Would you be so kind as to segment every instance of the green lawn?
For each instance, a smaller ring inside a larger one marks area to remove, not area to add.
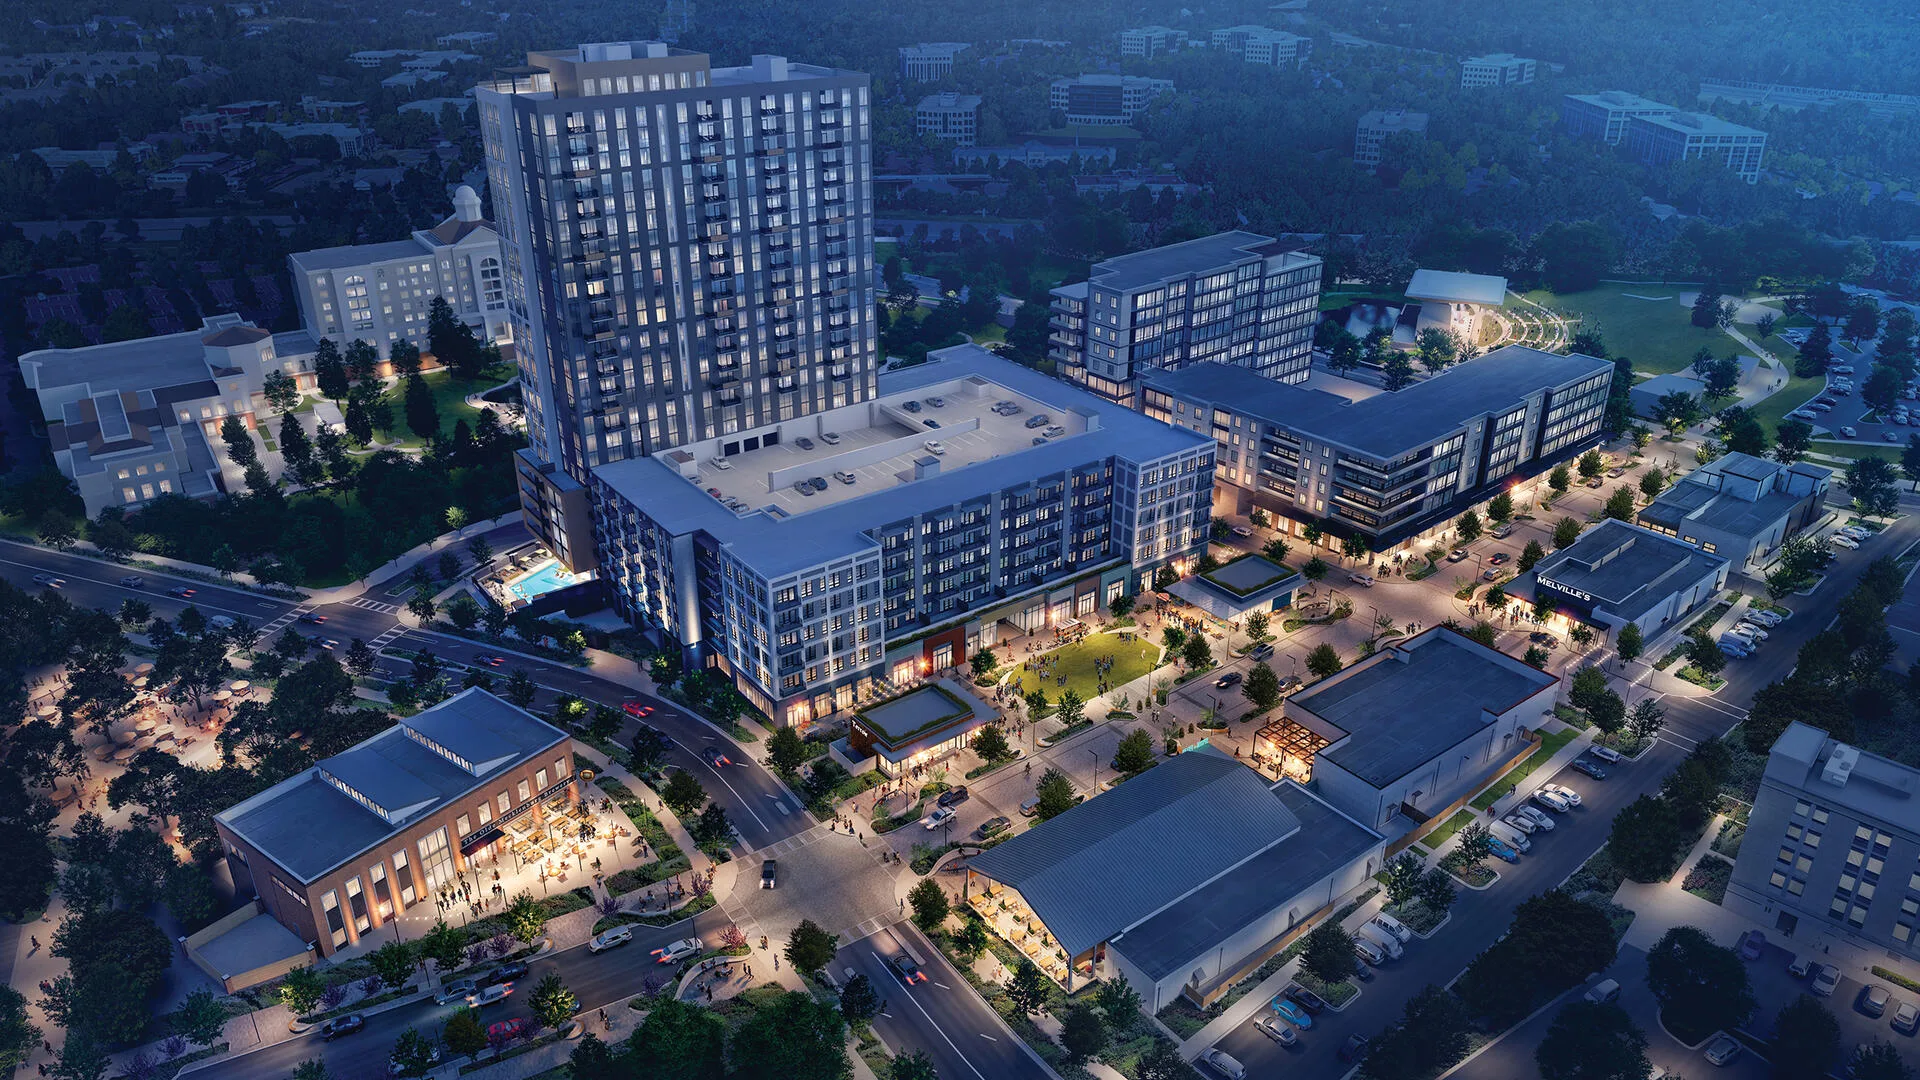
[[[451,433],[459,420],[467,419],[470,429],[477,419],[480,411],[466,404],[464,399],[469,395],[497,386],[514,375],[513,367],[500,365],[483,373],[479,378],[471,380],[456,379],[450,371],[440,370],[421,375],[433,394],[443,433]],[[418,448],[425,445],[404,423],[404,381],[390,389],[388,394],[396,424],[395,430],[389,431],[376,429],[377,440],[401,447]]]
[[[1732,356],[1741,351],[1738,343],[1719,330],[1707,330],[1691,326],[1689,309],[1674,300],[1658,301],[1631,299],[1627,294],[1656,297],[1677,295],[1691,287],[1652,285],[1607,285],[1583,292],[1561,295],[1543,289],[1528,293],[1526,298],[1582,320],[1576,330],[1599,329],[1610,354],[1630,357],[1637,372],[1653,374],[1671,373],[1687,368],[1698,349],[1704,345],[1718,356]]]
[[[1476,797],[1471,804],[1475,809],[1484,811],[1500,798],[1513,791],[1534,771],[1546,763],[1557,751],[1575,738],[1578,733],[1569,727],[1565,730],[1545,734],[1539,746],[1499,780]]]
[[[1468,824],[1475,819],[1475,815],[1470,811],[1463,809],[1458,811],[1448,820],[1419,841],[1424,846],[1430,850],[1435,850]]]
[[[1108,682],[1117,686],[1144,675],[1154,667],[1159,655],[1158,647],[1143,641],[1124,643],[1114,634],[1093,634],[1079,642],[1067,645],[1046,654],[1053,663],[1056,676],[1043,678],[1035,671],[1023,670],[1015,662],[1010,673],[1023,694],[1038,686],[1045,692],[1050,702],[1057,702],[1061,693],[1070,688],[1083,700],[1089,700],[1098,694],[1099,677],[1094,670],[1095,658],[1111,656],[1115,661]],[[1058,673],[1068,677],[1066,686],[1059,685]]]

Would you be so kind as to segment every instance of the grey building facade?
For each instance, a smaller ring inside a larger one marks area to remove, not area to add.
[[[866,399],[875,393],[877,335],[872,311],[869,76],[760,56],[740,67],[713,67],[706,55],[635,40],[529,54],[527,65],[498,72],[476,90],[526,407],[528,439],[519,470],[527,523],[571,570],[594,567],[590,523],[575,521],[592,468]]]
[[[1061,377],[1116,403],[1138,408],[1140,379],[1149,372],[1174,370],[1211,361],[1246,368],[1267,379],[1294,383],[1305,379],[1311,362],[1312,334],[1321,290],[1322,260],[1285,242],[1247,232],[1234,231],[1112,258],[1093,266],[1088,280],[1052,290],[1049,352]]]
[[[1833,472],[1811,463],[1784,464],[1744,454],[1729,453],[1686,475],[1637,514],[1639,525],[1727,558],[1738,571],[1757,570],[1786,539],[1820,519]]]
[[[1447,527],[1465,509],[1598,444],[1614,367],[1609,361],[1580,355],[1564,356],[1508,345],[1400,391],[1352,401],[1331,392],[1265,379],[1246,369],[1214,363],[1147,376],[1141,394],[1146,415],[1214,437],[1220,450],[1216,470],[1223,510],[1239,513],[1258,507],[1295,535],[1310,521],[1334,536],[1359,535],[1378,551]]]
[[[1568,94],[1563,97],[1561,105],[1561,121],[1563,129],[1574,137],[1594,139],[1610,145],[1618,145],[1625,136],[1630,120],[1638,116],[1654,117],[1671,115],[1678,110],[1674,107],[1622,91],[1606,91],[1593,94]]]

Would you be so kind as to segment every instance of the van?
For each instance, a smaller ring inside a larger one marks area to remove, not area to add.
[[[1019,807],[1019,811],[1022,816],[1029,817],[1036,816],[1039,803],[1039,796],[1035,795],[1024,801]]]
[[[1586,991],[1584,998],[1587,1002],[1599,1005],[1611,1004],[1618,1000],[1620,992],[1620,985],[1616,980],[1606,979],[1597,983]]]
[[[1402,943],[1409,942],[1413,936],[1412,931],[1401,922],[1392,916],[1383,912],[1375,915],[1369,922],[1390,933]]]
[[[1493,538],[1498,539],[1504,539],[1512,535],[1516,528],[1515,524],[1511,522],[1499,524],[1491,533]]]
[[[1355,953],[1368,964],[1376,967],[1384,965],[1388,958],[1384,950],[1377,944],[1370,939],[1363,936],[1355,935],[1352,939]]]
[[[1487,824],[1488,832],[1523,854],[1530,850],[1531,844],[1526,835],[1518,829],[1503,821],[1496,820]]]
[[[1403,951],[1401,944],[1393,934],[1368,922],[1362,924],[1354,935],[1355,940],[1366,939],[1386,953],[1389,958],[1396,960],[1401,958]]]
[[[1595,744],[1589,747],[1588,753],[1593,757],[1611,764],[1616,765],[1622,762],[1623,758],[1619,752],[1611,748]]]

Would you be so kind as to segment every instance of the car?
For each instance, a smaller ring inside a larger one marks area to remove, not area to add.
[[[65,579],[51,574],[36,574],[33,579],[35,583],[53,589],[63,588],[67,583]]]
[[[1618,999],[1620,991],[1620,985],[1615,979],[1603,979],[1588,989],[1583,996],[1587,1002],[1598,1005],[1604,1005],[1613,1003]]]
[[[1764,932],[1758,929],[1751,929],[1741,936],[1738,946],[1738,952],[1742,960],[1758,960],[1766,946],[1766,936]]]
[[[803,496],[810,497],[814,494],[814,490],[810,482],[805,480],[797,481],[792,485],[794,490]]]
[[[932,396],[927,398],[923,399],[926,404],[935,408],[943,408],[946,404],[944,397]]]
[[[1757,623],[1768,628],[1775,628],[1785,621],[1785,616],[1774,610],[1751,610],[1743,617],[1748,621]]]
[[[1010,818],[1002,816],[995,816],[983,823],[976,831],[976,835],[981,839],[987,839],[1009,828],[1011,824]]]
[[[1390,934],[1396,939],[1403,943],[1410,942],[1414,936],[1412,931],[1396,918],[1383,912],[1377,914],[1370,920],[1370,924]]]
[[[1891,431],[1887,431],[1883,433],[1883,440],[1892,443],[1896,443],[1902,441],[1898,433]]]
[[[1582,800],[1578,793],[1562,785],[1550,783],[1542,785],[1542,789],[1555,793],[1573,807],[1578,807],[1582,805]]]
[[[340,647],[340,643],[337,639],[325,638],[315,638],[313,640],[316,647],[330,652]]]
[[[1763,628],[1753,624],[1742,622],[1734,627],[1731,632],[1744,637],[1748,637],[1758,641],[1768,640],[1769,636],[1768,632]]]
[[[1533,801],[1556,813],[1567,813],[1572,809],[1571,804],[1554,792],[1548,791],[1543,788],[1532,794]]]
[[[486,1028],[486,1035],[489,1045],[502,1045],[524,1036],[528,1030],[529,1018],[521,1017],[495,1022]]]
[[[795,440],[795,445],[802,450],[812,450],[816,446],[810,438],[802,436]]]
[[[1223,1050],[1217,1049],[1209,1049],[1196,1060],[1206,1065],[1214,1072],[1230,1080],[1244,1080],[1247,1071],[1239,1061]]]
[[[1374,981],[1374,974],[1372,968],[1366,963],[1355,964],[1352,973],[1352,977],[1363,983]],[[1356,951],[1358,951],[1358,940],[1356,937]]]
[[[1788,966],[1789,974],[1795,978],[1806,978],[1810,973],[1813,963],[1811,959],[1805,956],[1795,956]]]
[[[808,483],[813,487],[816,492],[823,492],[827,489],[828,485],[825,478],[816,476],[809,479]]]
[[[198,593],[196,589],[185,586],[175,586],[168,589],[169,595],[183,599],[189,599]]]
[[[923,819],[923,828],[930,831],[948,824],[957,816],[957,812],[951,807],[943,806],[937,808]]]
[[[922,411],[922,407],[919,401],[915,400],[909,400],[902,402],[901,407],[907,412],[916,414]]]
[[[1298,983],[1290,983],[1283,992],[1286,997],[1307,1010],[1310,1014],[1317,1015],[1327,1008],[1327,1003],[1316,994]]]
[[[853,473],[843,470],[839,470],[832,474],[833,478],[846,485],[852,485],[857,482],[857,478]]]
[[[498,668],[502,666],[507,662],[507,658],[503,656],[493,655],[491,656],[480,656],[476,658],[476,662],[484,666],[492,668]]]
[[[1715,1038],[1705,1051],[1706,1061],[1717,1067],[1725,1067],[1741,1054],[1741,1044],[1730,1036],[1723,1034]]]
[[[437,1065],[442,1059],[442,1047],[438,1044],[430,1044],[427,1048],[427,1061],[429,1065]],[[408,1071],[408,1066],[395,1059],[389,1059],[389,1076],[398,1077]]]
[[[881,940],[892,942],[886,953],[886,961],[905,985],[910,987],[916,983],[925,983],[929,981],[928,976],[921,968],[918,958],[906,948],[890,930],[881,935]]]
[[[1051,425],[1041,433],[1047,437],[1054,438],[1066,435],[1066,427],[1059,425]]]
[[[777,859],[769,858],[762,861],[760,888],[765,889],[777,889]]]
[[[709,487],[705,489],[707,494],[717,499],[723,499],[725,495],[716,487]]]
[[[339,1037],[357,1032],[365,1028],[366,1022],[363,1015],[355,1013],[335,1018],[323,1024],[319,1029],[319,1034],[323,1041],[331,1041]]]
[[[654,711],[654,707],[635,700],[623,702],[622,708],[627,714],[637,718],[646,717]]]
[[[603,932],[589,941],[588,946],[590,952],[597,953],[630,942],[633,936],[633,930],[631,926],[619,926]]]
[[[928,440],[923,443],[923,447],[930,453],[937,455],[944,455],[946,452],[946,448],[943,443],[937,440]]]
[[[1295,1002],[1288,1000],[1283,996],[1276,996],[1271,1003],[1272,1011],[1298,1028],[1305,1030],[1312,1027],[1312,1014]]]
[[[1490,566],[1499,566],[1503,565],[1511,560],[1510,554],[1503,552],[1497,552],[1487,558]]]
[[[1617,765],[1625,759],[1618,751],[1608,747],[1595,744],[1589,747],[1587,752],[1591,758],[1595,758],[1610,764]]]
[[[469,997],[468,1004],[475,1007],[482,1007],[504,1001],[512,992],[512,984],[508,982],[497,982],[479,989]]]
[[[651,951],[656,963],[662,965],[670,965],[692,957],[703,950],[698,938],[689,937],[674,941],[665,946]]]
[[[1280,686],[1280,692],[1283,697],[1291,694],[1301,689],[1304,685],[1303,679],[1296,675],[1289,675],[1281,679]]]
[[[1539,827],[1530,820],[1517,814],[1509,814],[1500,820],[1526,834],[1530,835],[1535,832]]]
[[[1456,547],[1450,551],[1446,558],[1450,562],[1459,562],[1464,560],[1470,556],[1470,551],[1465,547]]]
[[[1874,535],[1873,531],[1857,525],[1850,525],[1837,530],[1841,534],[1859,541],[1864,541]]]
[[[941,425],[936,419],[928,418],[922,421],[925,427],[932,429],[937,429],[941,427]]]
[[[526,976],[530,969],[527,963],[520,961],[515,961],[503,965],[484,976],[480,980],[483,985],[511,982]]]
[[[1536,807],[1524,804],[1516,808],[1513,812],[1530,820],[1542,831],[1552,831],[1557,827],[1552,817],[1541,811]]]
[[[838,445],[841,441],[841,437],[838,433],[829,431],[820,433],[820,440],[829,445]]]
[[[1588,488],[1597,489],[1603,487],[1603,482],[1598,478],[1594,478],[1583,481],[1583,486]]]
[[[328,616],[311,612],[307,612],[299,615],[297,621],[301,623],[315,625],[324,624],[327,620]]]
[[[1262,662],[1271,658],[1275,651],[1272,643],[1262,642],[1251,649],[1248,654],[1249,658],[1256,662]]]
[[[1878,1018],[1884,1015],[1890,999],[1890,993],[1885,987],[1877,984],[1868,984],[1862,988],[1856,1002],[1856,1008],[1865,1015],[1874,1018]]]
[[[1850,439],[1857,438],[1858,434],[1856,429],[1850,426],[1842,426],[1839,430],[1841,435],[1845,438]]]
[[[464,979],[445,985],[436,995],[435,1000],[438,1005],[447,1005],[462,1002],[477,992],[479,988],[472,979]]]
[[[720,457],[709,458],[708,464],[712,467],[718,470],[725,471],[729,470],[733,467],[730,462]]]
[[[1857,550],[1861,544],[1849,537],[1837,534],[1835,534],[1829,537],[1829,544],[1849,550]]]
[[[1357,1034],[1351,1034],[1344,1040],[1337,1054],[1339,1060],[1343,1063],[1350,1063],[1358,1061],[1364,1054],[1368,1041],[1365,1037]]]
[[[1030,445],[1035,446],[1045,445],[1049,440],[1044,436],[1035,436],[1030,440]]]
[[[1735,637],[1731,635],[1725,635],[1717,643],[1725,654],[1732,659],[1744,659],[1752,655],[1751,644],[1749,640]]]
[[[137,575],[128,575],[120,578],[118,582],[119,585],[126,588],[142,588],[145,584],[144,578]]]
[[[1230,528],[1233,535],[1244,538],[1252,537],[1254,533],[1250,527],[1242,525],[1235,525]]]
[[[1507,843],[1496,837],[1489,837],[1488,841],[1490,854],[1510,864],[1519,862],[1520,853]]]
[[[1583,757],[1572,762],[1570,767],[1595,780],[1605,780],[1608,775],[1607,771],[1592,760]]]
[[[1920,1029],[1920,1007],[1911,1002],[1902,1002],[1896,1007],[1894,1015],[1890,1022],[1895,1032],[1912,1036]]]
[[[1216,689],[1227,689],[1242,682],[1244,677],[1241,672],[1233,671],[1222,674],[1214,683]]]
[[[1502,572],[1500,568],[1496,567],[1489,567],[1480,574],[1482,580],[1489,582],[1494,582],[1500,580],[1502,576]]]
[[[701,759],[716,769],[733,764],[729,755],[717,747],[705,747],[700,752]]]
[[[1816,414],[1824,414],[1832,410],[1833,405],[1825,402],[1816,402],[1805,407],[1807,411]]]
[[[1831,996],[1837,987],[1841,972],[1837,966],[1825,963],[1816,965],[1809,988],[1814,995],[1822,997]]]
[[[1611,478],[1617,478],[1624,475],[1625,469],[1621,467],[1613,467],[1608,470],[1606,475]]]
[[[1371,575],[1363,572],[1356,571],[1349,573],[1348,578],[1349,582],[1361,586],[1370,588],[1374,586],[1375,582],[1375,578]]]
[[[1293,1027],[1275,1015],[1269,1013],[1258,1016],[1255,1021],[1255,1026],[1260,1032],[1284,1047],[1292,1047],[1298,1043],[1298,1036]]]
[[[1033,429],[1047,426],[1052,422],[1049,414],[1041,413],[1037,413],[1027,419],[1023,425],[1028,429]]]

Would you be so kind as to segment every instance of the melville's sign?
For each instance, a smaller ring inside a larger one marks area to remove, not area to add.
[[[1555,590],[1572,598],[1591,603],[1594,599],[1593,595],[1585,591],[1573,588],[1545,577],[1538,577],[1538,583],[1542,586]]]

